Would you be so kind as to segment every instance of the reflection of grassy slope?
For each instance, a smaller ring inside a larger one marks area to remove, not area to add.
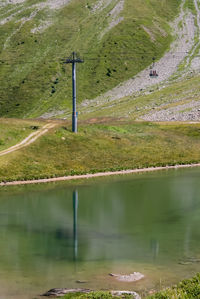
[[[16,260],[22,269],[25,270],[37,271],[38,267],[45,271],[46,265],[42,268],[40,263],[55,263],[57,259],[63,259],[69,262],[73,260],[73,225],[72,196],[71,192],[63,192],[61,191],[58,198],[57,194],[51,192],[41,193],[33,192],[35,195],[29,193],[8,196],[9,200],[1,199],[0,204],[1,207],[0,232],[2,236],[1,241],[1,248],[4,253],[0,258],[1,265],[11,269],[16,266]],[[83,258],[87,246],[85,242],[81,248],[81,255],[79,254],[79,261]],[[11,239],[13,245],[17,249],[13,252],[12,246],[8,246]]]
[[[100,184],[91,185],[90,188],[79,188],[78,193],[79,198],[78,217],[78,238],[79,248],[78,260],[90,261],[120,259],[126,258],[133,262],[152,263],[151,255],[152,251],[149,246],[155,238],[159,240],[160,248],[168,248],[167,252],[162,250],[159,255],[159,263],[171,265],[184,256],[185,232],[189,222],[192,240],[196,240],[196,249],[199,244],[199,232],[195,230],[199,223],[198,195],[194,201],[185,207],[186,196],[182,188],[174,187],[177,183],[177,178],[173,178],[174,172],[169,174],[158,174],[136,177],[127,178],[127,175],[124,179],[117,178],[115,184],[104,179]],[[6,266],[11,270],[16,264],[16,259],[23,270],[27,263],[29,270],[40,267],[43,262],[45,270],[47,264],[61,260],[63,263],[72,261],[73,255],[73,207],[72,203],[73,193],[73,188],[67,188],[65,183],[61,189],[56,183],[53,190],[46,191],[47,185],[40,186],[40,192],[35,191],[31,192],[31,186],[25,187],[22,192],[14,193],[10,187],[11,196],[5,191],[1,190],[0,208],[1,212],[0,224],[1,242],[1,267]],[[180,174],[178,187],[183,185],[179,182],[186,182]],[[192,179],[187,187],[194,186],[194,175]],[[9,246],[9,240],[12,240],[12,246]],[[12,253],[13,245],[17,249]],[[178,200],[174,201],[174,194]],[[170,221],[176,218],[176,222]],[[122,238],[124,242],[118,242]]]
[[[100,13],[92,14],[90,7],[95,1],[87,1],[73,0],[70,5],[58,11],[51,12],[41,11],[31,20],[25,23],[19,31],[12,35],[13,30],[19,29],[20,23],[16,21],[16,17],[8,23],[2,26],[0,30],[1,50],[0,59],[5,63],[1,63],[0,76],[1,80],[0,97],[0,114],[10,116],[37,116],[50,109],[57,110],[71,106],[71,67],[62,67],[58,58],[65,57],[75,50],[85,53],[85,58],[97,58],[101,56],[101,60],[87,60],[78,69],[79,89],[79,101],[88,98],[92,98],[113,87],[122,81],[129,78],[150,64],[153,56],[160,57],[168,47],[171,40],[169,28],[167,21],[171,20],[177,12],[178,1],[174,0],[167,1],[163,0],[157,6],[157,0],[146,1],[140,0],[126,0],[123,14],[124,20],[100,39],[100,34],[108,25],[108,13],[113,6],[114,2],[106,9]],[[43,33],[34,34],[29,32],[32,28],[40,24],[40,20],[50,19],[52,15],[54,23]],[[21,13],[21,17],[28,17],[34,9],[30,7]],[[142,25],[150,29],[156,41],[152,41],[150,35],[143,30]],[[3,45],[8,37],[10,37],[6,44],[6,49],[3,49]],[[168,36],[163,36],[163,28],[166,32]],[[29,0],[28,4],[35,3]],[[86,2],[90,4],[87,9]],[[4,7],[0,12],[6,11]],[[130,55],[133,59],[129,59]]]
[[[173,124],[168,125],[163,124],[133,123],[128,124],[124,123],[112,123],[105,125],[84,125],[80,128],[80,132],[76,135],[70,132],[64,127],[55,129],[40,138],[33,144],[19,151],[0,158],[0,180],[30,179],[33,178],[59,176],[76,173],[82,173],[132,168],[137,168],[170,164],[195,162],[200,160],[199,147],[200,144],[199,133],[200,126],[198,124],[188,125]]]

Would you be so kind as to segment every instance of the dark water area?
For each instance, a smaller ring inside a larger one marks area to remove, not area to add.
[[[200,168],[165,171],[149,174],[119,176],[115,178],[91,180],[71,184],[66,183],[0,188],[0,299],[32,299],[53,287],[87,287],[95,290],[102,289],[134,290],[143,295],[153,289],[158,289],[171,285],[200,271]],[[145,276],[140,282],[118,282],[108,273],[129,274],[135,272],[142,272]],[[80,285],[79,280],[87,282]]]

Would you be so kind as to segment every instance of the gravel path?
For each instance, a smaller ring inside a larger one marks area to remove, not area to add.
[[[19,143],[7,149],[0,152],[0,156],[3,156],[20,149],[29,145],[34,142],[40,137],[46,133],[47,133],[49,129],[53,128],[55,125],[55,123],[49,123],[47,124],[37,131],[32,133],[27,137]]]

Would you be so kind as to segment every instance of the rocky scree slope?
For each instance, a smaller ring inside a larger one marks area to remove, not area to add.
[[[81,113],[83,118],[86,112],[90,113],[90,117],[97,117],[97,112],[99,116],[122,117],[134,119],[153,121],[199,121],[200,117],[199,87],[200,53],[200,15],[199,0],[193,0],[191,1],[183,0],[180,6],[180,10],[179,14],[171,24],[171,27],[175,37],[170,47],[170,50],[165,53],[162,58],[157,61],[154,66],[160,76],[153,78],[149,78],[149,67],[142,71],[132,78],[126,81],[91,101],[86,101],[81,104]]]

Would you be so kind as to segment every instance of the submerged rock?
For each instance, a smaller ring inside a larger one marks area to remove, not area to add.
[[[191,265],[193,263],[191,262],[185,261],[181,261],[177,264],[184,265]]]
[[[116,278],[118,281],[129,282],[134,282],[139,280],[145,277],[144,276],[142,273],[138,272],[134,272],[131,274],[127,275],[123,275],[110,273],[109,275]]]
[[[76,283],[81,283],[79,284],[83,283],[87,283],[87,281],[80,280],[76,280]]]

